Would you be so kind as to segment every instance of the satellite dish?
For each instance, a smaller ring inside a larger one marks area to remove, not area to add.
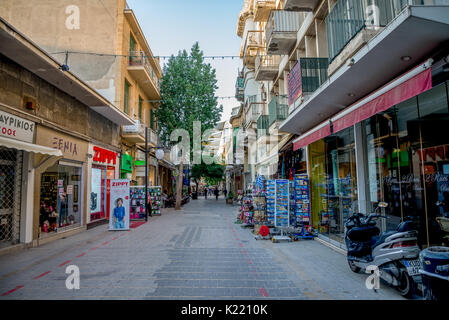
[[[155,154],[157,159],[160,160],[164,158],[164,151],[161,149],[157,149],[156,154]]]

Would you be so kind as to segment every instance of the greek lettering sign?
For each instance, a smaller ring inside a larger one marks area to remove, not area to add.
[[[33,140],[35,128],[35,123],[21,118],[2,111],[0,111],[0,136],[1,136],[30,143],[33,143]]]

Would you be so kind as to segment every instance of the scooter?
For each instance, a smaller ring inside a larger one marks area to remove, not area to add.
[[[414,224],[410,221],[404,221],[400,223],[395,231],[389,231],[381,234],[376,222],[374,219],[379,218],[387,218],[377,213],[380,208],[386,208],[389,204],[381,202],[373,213],[366,216],[360,213],[355,213],[346,220],[345,227],[345,240],[347,248],[347,258],[350,269],[357,274],[368,267],[373,265],[378,267],[380,278],[389,285],[397,289],[402,296],[408,297],[412,297],[414,293],[418,283],[421,283],[421,276],[419,272],[420,262],[418,258],[420,251],[417,242],[418,233],[415,229]]]
[[[424,291],[424,299],[428,300],[449,301],[449,247],[436,246],[424,249],[420,254],[421,269],[419,270],[422,275]]]

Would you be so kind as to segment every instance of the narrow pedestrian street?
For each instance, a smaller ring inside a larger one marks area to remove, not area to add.
[[[165,208],[161,216],[151,217],[148,223],[139,225],[129,231],[111,232],[103,225],[71,237],[30,249],[26,249],[0,257],[0,299],[224,299],[356,299],[402,299],[395,291],[382,285],[377,292],[365,288],[366,275],[352,273],[347,266],[345,256],[318,242],[313,240],[288,243],[274,243],[262,240],[255,240],[250,231],[234,223],[239,206],[226,205],[222,196],[219,200],[202,198],[198,200],[192,200],[179,211]],[[80,290],[67,290],[65,283],[68,276],[65,272],[68,265],[77,265],[80,271]]]

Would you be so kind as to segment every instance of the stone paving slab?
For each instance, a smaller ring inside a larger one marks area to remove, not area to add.
[[[248,299],[253,300],[276,299],[403,299],[391,288],[383,288],[376,293],[364,287],[366,275],[352,273],[347,266],[345,257],[316,241],[306,241],[274,244],[269,241],[256,241],[248,229],[234,223],[238,207],[229,205],[222,199],[193,200],[180,211],[166,208],[161,216],[151,217],[148,223],[126,232],[109,232],[106,226],[100,226],[68,238],[0,257],[0,299],[46,299],[50,300],[71,299],[115,300],[138,299],[199,299],[235,300]],[[69,291],[65,286],[66,275],[65,270],[68,265],[78,265],[81,275],[81,289]]]

